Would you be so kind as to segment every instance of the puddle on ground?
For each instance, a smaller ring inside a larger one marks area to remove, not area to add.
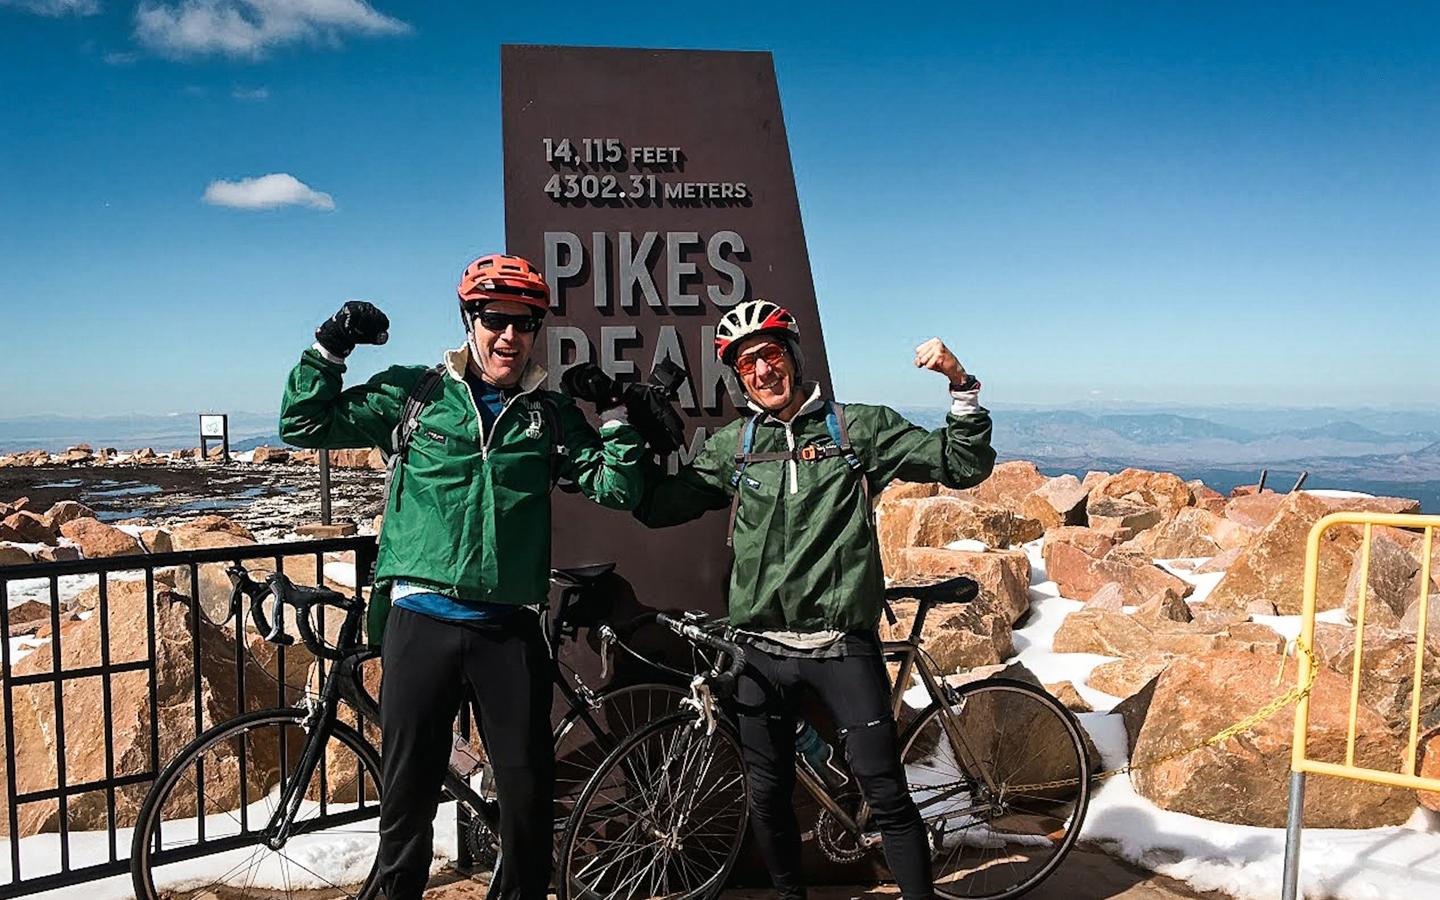
[[[90,497],[117,497],[146,495],[161,492],[162,488],[156,485],[135,485],[130,487],[93,491],[86,493]],[[108,482],[114,484],[120,482]]]

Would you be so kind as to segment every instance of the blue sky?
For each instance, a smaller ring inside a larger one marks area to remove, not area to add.
[[[1153,3],[873,5],[742,3],[667,6],[662,14],[611,4],[496,4],[315,0],[0,0],[0,323],[0,416],[275,409],[284,375],[318,323],[348,296],[375,300],[395,320],[391,344],[355,356],[357,376],[394,362],[428,362],[459,341],[452,286],[465,261],[502,243],[498,44],[510,42],[773,50],[830,357],[840,398],[906,405],[942,402],[935,378],[909,368],[911,347],[931,334],[946,337],[999,404],[1119,401],[1301,405],[1440,405],[1440,53],[1440,14],[1432,4]],[[212,184],[286,174],[293,205],[250,211],[204,201]]]

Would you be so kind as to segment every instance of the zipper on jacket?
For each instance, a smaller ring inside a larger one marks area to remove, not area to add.
[[[794,420],[787,422],[782,422],[786,434],[787,448],[792,454],[788,461],[789,473],[789,492],[792,496],[798,493],[798,466],[793,454],[796,448],[792,426]]]
[[[533,392],[538,389],[539,385],[516,393],[510,396],[496,415],[490,434],[486,435],[483,418],[480,413],[470,384],[462,379],[462,385],[476,415],[477,425],[482,451],[482,459],[488,459],[489,441],[498,430],[499,422],[503,416],[519,398]]]

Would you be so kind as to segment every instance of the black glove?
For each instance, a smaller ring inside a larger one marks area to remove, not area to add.
[[[338,312],[316,329],[316,341],[328,352],[339,357],[346,357],[358,343],[382,345],[388,341],[389,318],[374,305],[366,301],[352,300],[346,302]]]
[[[566,370],[561,379],[561,390],[575,399],[592,403],[598,411],[607,411],[621,406],[624,402],[624,390],[597,365],[592,363],[582,363]]]
[[[654,384],[632,384],[625,389],[625,402],[628,420],[652,450],[662,455],[669,454],[684,446],[685,430],[684,422],[674,408],[671,398],[664,389]]]

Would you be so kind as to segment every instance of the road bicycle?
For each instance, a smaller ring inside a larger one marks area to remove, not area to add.
[[[907,638],[881,642],[887,660],[897,665],[890,702],[900,728],[901,759],[930,841],[936,894],[950,900],[998,900],[1022,895],[1053,873],[1077,840],[1090,796],[1091,755],[1075,716],[1037,684],[994,677],[952,686],[921,647],[925,617],[935,605],[970,602],[979,594],[975,581],[960,576],[931,586],[887,588],[885,610],[895,624],[891,601],[914,599],[917,609]],[[562,842],[557,867],[557,900],[627,900],[638,897],[702,900],[718,893],[734,862],[743,834],[745,798],[739,742],[732,722],[688,709],[638,728],[615,747],[579,795]],[[797,754],[797,781],[820,807],[811,834],[829,860],[849,863],[879,850],[883,841],[852,778],[832,761],[819,766],[808,754]],[[722,624],[703,627],[697,619],[690,628],[744,643],[744,638]],[[905,699],[917,679],[926,703],[916,711]],[[677,784],[690,792],[677,800]]]
[[[135,894],[143,900],[294,896],[368,899],[376,896],[377,822],[381,792],[381,752],[370,739],[379,720],[379,706],[365,686],[364,666],[379,654],[363,642],[364,600],[327,589],[296,585],[278,571],[258,582],[238,563],[227,570],[234,586],[230,614],[241,629],[247,612],[260,636],[282,647],[296,643],[286,628],[292,622],[303,645],[323,667],[319,692],[304,694],[294,706],[248,711],[200,733],[159,773],[140,810],[132,839],[131,868]],[[654,681],[595,692],[572,670],[570,683],[556,666],[554,680],[567,709],[556,728],[556,837],[590,773],[636,725],[678,710],[687,689]],[[445,794],[459,803],[462,841],[482,867],[496,864],[497,805],[489,794],[484,755],[465,752],[469,745],[459,736],[443,784]],[[603,595],[613,564],[551,571],[561,597],[547,628],[552,654],[581,627],[597,627],[610,608]],[[326,626],[326,609],[341,614],[338,631]]]

